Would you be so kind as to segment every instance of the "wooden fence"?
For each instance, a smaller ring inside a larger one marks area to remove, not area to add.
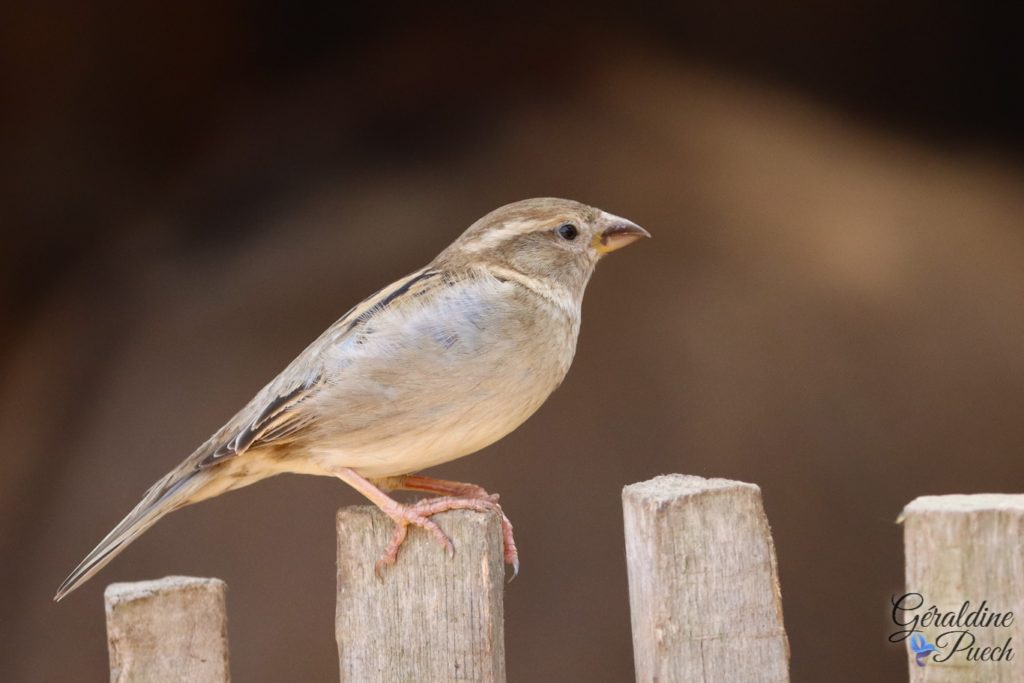
[[[789,645],[784,626],[774,546],[758,487],[749,483],[669,474],[624,488],[623,503],[636,679],[645,682],[788,682]],[[374,575],[374,561],[393,530],[390,520],[373,507],[343,508],[338,514],[338,567],[336,633],[342,681],[505,681],[501,521],[495,516],[463,511],[444,513],[439,519],[459,550],[452,557],[442,553],[426,534],[412,533],[402,551],[402,561],[389,569],[383,582]],[[1024,496],[930,496],[915,500],[904,510],[907,585],[940,605],[985,598],[992,604],[1018,608],[1024,598]],[[176,681],[223,683],[229,680],[225,584],[217,579],[169,577],[162,580],[110,585],[105,593],[111,682]],[[919,664],[907,639],[911,682],[1024,681],[1022,660],[980,663]],[[1021,639],[1021,625],[1010,624],[1007,636]]]

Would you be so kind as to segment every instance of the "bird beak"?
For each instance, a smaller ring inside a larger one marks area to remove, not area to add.
[[[610,253],[628,245],[641,238],[651,238],[650,233],[641,227],[627,220],[608,214],[611,224],[608,228],[594,237],[593,244],[594,248],[602,254]]]

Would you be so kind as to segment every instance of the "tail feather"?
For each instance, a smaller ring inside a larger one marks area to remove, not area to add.
[[[176,470],[167,475],[148,490],[142,500],[81,562],[61,584],[54,598],[55,602],[62,599],[98,572],[134,540],[168,513],[194,501],[194,495],[202,480],[206,478],[203,472],[191,468],[184,472]]]

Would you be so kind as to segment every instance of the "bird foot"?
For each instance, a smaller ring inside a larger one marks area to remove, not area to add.
[[[454,547],[450,539],[430,517],[445,511],[463,509],[481,512],[498,511],[502,516],[503,554],[505,563],[511,566],[513,570],[512,579],[518,574],[519,568],[518,554],[512,531],[512,525],[497,502],[498,498],[497,494],[488,494],[481,488],[475,487],[478,491],[472,491],[468,497],[456,497],[452,496],[424,499],[408,505],[398,504],[385,511],[396,524],[395,532],[385,551],[375,565],[375,571],[378,577],[382,578],[383,567],[395,564],[399,549],[406,539],[409,526],[417,526],[431,533],[446,552],[450,555],[454,554]]]

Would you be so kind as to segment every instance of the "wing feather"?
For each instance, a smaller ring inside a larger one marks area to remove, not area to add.
[[[323,371],[320,365],[320,356],[326,346],[339,343],[371,319],[403,298],[421,296],[443,279],[435,280],[443,272],[424,268],[380,290],[351,309],[312,344],[283,372],[231,421],[213,441],[214,449],[198,461],[198,468],[204,469],[240,455],[252,449],[283,441],[299,433],[309,425],[314,417],[314,412],[302,407],[315,397],[324,383]],[[282,381],[295,377],[292,382]],[[307,377],[305,381],[296,378]]]

